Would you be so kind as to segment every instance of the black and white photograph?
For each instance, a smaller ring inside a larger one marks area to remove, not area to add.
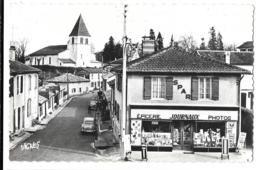
[[[157,162],[161,164],[168,163],[206,163],[237,163],[250,164],[254,163],[255,142],[254,138],[255,132],[255,87],[255,17],[256,7],[253,1],[203,1],[199,2],[166,0],[137,1],[109,0],[5,0],[4,5],[4,18],[3,88],[3,113],[4,154],[5,168],[14,169],[41,168],[48,166],[53,169],[59,169],[53,165],[63,164],[65,169],[70,167],[85,168],[90,164],[94,169],[99,162],[105,170],[106,164],[113,163],[128,165],[132,164],[146,166]]]

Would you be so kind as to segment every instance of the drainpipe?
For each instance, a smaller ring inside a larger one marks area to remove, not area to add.
[[[239,120],[238,125],[238,131],[237,140],[238,142],[239,135],[241,131],[242,118],[241,115],[241,96],[240,91],[241,93],[240,85],[241,81],[244,76],[243,74],[238,80],[237,84],[238,82],[238,99],[239,109],[238,122]]]

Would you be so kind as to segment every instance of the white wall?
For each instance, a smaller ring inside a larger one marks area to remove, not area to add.
[[[66,90],[67,92],[67,86],[69,89],[69,96],[77,95],[86,93],[86,91],[87,93],[90,87],[90,83],[88,82],[81,82],[79,83],[69,83],[68,87],[67,84],[68,83],[59,83],[59,84],[62,90],[63,88],[65,92]],[[75,91],[77,92],[72,92],[73,89],[77,90]],[[81,88],[81,93],[79,89]]]
[[[128,100],[128,105],[131,104],[139,104],[166,105],[194,105],[217,106],[238,106],[238,87],[236,83],[236,77],[219,77],[219,100],[194,100],[186,99],[185,94],[181,93],[181,89],[177,90],[177,85],[173,85],[173,100],[144,100],[143,97],[143,81],[144,83],[143,77],[145,76],[128,75],[128,88],[127,93],[128,91],[128,97],[127,102]],[[184,88],[186,92],[186,94],[191,94],[191,76],[173,76],[173,80],[178,80],[178,84],[183,86],[183,90]]]
[[[102,75],[102,73],[91,73],[89,74],[90,84],[90,90],[94,90],[95,86],[96,83],[96,87],[97,89],[101,88],[101,84],[103,80]],[[99,82],[101,83],[98,83]]]
[[[26,74],[14,76],[14,96],[10,98],[9,97],[10,104],[11,104],[9,109],[10,121],[10,130],[13,131],[13,124],[14,122],[17,129],[18,121],[18,108],[20,108],[21,110],[21,120],[22,122],[22,108],[24,105],[24,127],[26,128],[31,127],[32,121],[34,119],[38,116],[38,74],[34,73],[35,74]],[[18,92],[20,93],[17,94],[17,77],[19,77],[19,87],[20,85],[20,77],[23,76],[23,93]],[[31,99],[31,115],[27,116],[27,112],[28,110],[27,105],[28,99]],[[29,83],[29,75],[31,75],[31,83]],[[13,121],[14,119],[14,109],[15,111],[15,122]],[[29,90],[29,84],[31,84],[31,90]]]

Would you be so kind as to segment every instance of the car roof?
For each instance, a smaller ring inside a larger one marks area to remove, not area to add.
[[[93,121],[94,119],[94,117],[84,117],[84,121]]]

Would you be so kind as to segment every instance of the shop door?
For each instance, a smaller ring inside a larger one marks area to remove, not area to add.
[[[192,135],[193,129],[192,122],[187,121],[183,121],[182,126],[182,141],[183,139],[182,145],[182,149],[185,150],[191,150],[192,148]]]
[[[193,123],[189,121],[174,121],[173,124],[172,128],[173,150],[191,150],[192,148],[192,139],[193,127]]]

